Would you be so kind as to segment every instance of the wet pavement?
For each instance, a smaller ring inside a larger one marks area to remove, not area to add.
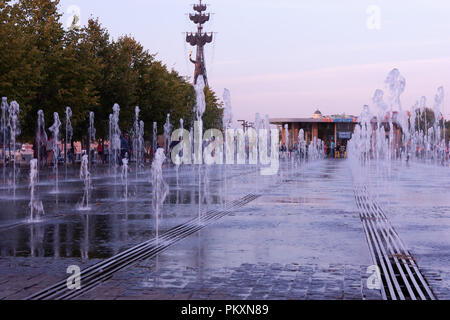
[[[381,178],[376,174],[377,170],[373,168],[370,182],[371,190],[385,210],[391,222],[410,251],[415,259],[438,299],[450,300],[450,168],[423,163],[403,163],[391,168],[384,168],[385,176]]]
[[[250,193],[261,194],[259,198],[197,233],[184,239],[154,258],[117,273],[110,279],[79,299],[371,299],[381,299],[380,291],[367,289],[367,267],[373,264],[354,198],[354,177],[348,161],[330,161],[298,165],[285,163],[278,176],[262,177],[254,166],[212,167],[200,175],[196,168],[182,167],[177,174],[175,168],[165,168],[164,177],[169,183],[171,191],[163,209],[159,233],[194,218],[201,212],[221,207],[226,203]],[[11,190],[4,185],[0,190],[0,204],[2,208],[0,218],[0,299],[24,298],[66,277],[66,267],[76,264],[83,268],[114,255],[155,236],[155,216],[152,211],[150,174],[130,172],[128,201],[124,195],[124,183],[120,177],[110,177],[107,168],[99,168],[92,181],[91,211],[83,211],[76,208],[83,194],[77,171],[69,168],[66,179],[63,167],[59,184],[60,193],[56,194],[51,172],[42,172],[38,196],[44,203],[45,215],[38,223],[28,222],[29,195],[24,171],[16,193],[16,200],[11,200]],[[437,296],[442,299],[450,299],[449,287],[450,233],[450,174],[449,169],[420,164],[409,165],[395,164],[388,168],[372,168],[366,182],[415,258]]]
[[[321,300],[325,299],[336,300],[381,300],[381,293],[376,290],[369,290],[365,284],[368,278],[366,266],[340,265],[319,265],[307,262],[287,264],[269,264],[265,263],[251,264],[245,264],[235,267],[215,269],[209,269],[202,267],[188,267],[177,264],[165,263],[161,266],[162,261],[155,262],[144,262],[129,271],[119,273],[110,280],[89,293],[78,299],[84,300],[89,299],[148,300],[287,300]]]

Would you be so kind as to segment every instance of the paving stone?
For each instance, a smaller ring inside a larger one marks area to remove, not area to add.
[[[319,266],[312,264],[305,265],[293,263],[284,265],[263,263],[253,264],[244,264],[236,268],[227,268],[215,270],[195,268],[187,269],[182,266],[177,265],[162,269],[153,269],[153,264],[146,262],[129,270],[124,270],[115,274],[112,278],[79,299],[84,300],[92,299],[109,300],[117,299],[124,300],[145,300],[149,299],[158,300],[166,299],[181,300],[246,300],[301,300],[305,299],[316,300],[333,300],[337,299],[358,300],[381,300],[381,290],[368,290],[364,285],[368,276],[364,273],[366,266],[352,266],[335,264],[327,266]],[[9,269],[9,278],[0,282],[0,299],[19,299],[36,292],[61,279],[51,273],[51,267],[56,268],[50,264],[48,270],[44,272],[38,263],[24,263],[18,261],[12,264],[16,269],[19,262],[25,270],[34,265],[39,269],[25,275],[17,270]],[[450,292],[440,272],[431,270],[426,274],[430,276],[430,283],[435,289],[436,294],[440,299],[444,297],[449,298]],[[5,264],[0,264],[0,268],[4,268]],[[63,272],[59,273],[64,276]]]

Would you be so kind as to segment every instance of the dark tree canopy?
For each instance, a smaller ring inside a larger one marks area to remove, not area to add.
[[[21,105],[20,121],[23,129],[21,140],[32,140],[36,126],[38,109],[44,110],[47,127],[53,122],[53,112],[58,112],[63,123],[65,118],[64,114],[66,106],[70,106],[73,112],[72,124],[74,129],[74,139],[80,139],[86,135],[90,110],[95,112],[95,123],[98,138],[107,138],[109,115],[115,102],[121,106],[120,123],[122,131],[129,131],[133,124],[135,106],[139,106],[141,110],[140,115],[145,124],[145,136],[149,141],[152,133],[153,122],[158,122],[158,129],[161,134],[168,113],[171,114],[172,125],[177,128],[182,117],[188,126],[193,120],[193,110],[195,103],[195,92],[192,84],[174,70],[170,70],[134,38],[125,35],[114,41],[98,19],[89,19],[87,26],[64,30],[58,8],[59,1],[43,0],[0,0],[0,96],[6,96],[10,101],[15,100]],[[206,87],[205,92],[207,103],[204,121],[205,128],[221,128],[222,108],[216,94],[210,89]]]

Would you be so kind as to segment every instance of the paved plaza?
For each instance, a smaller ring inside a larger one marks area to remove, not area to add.
[[[167,168],[164,174],[172,190],[163,211],[160,234],[197,216],[199,212],[221,208],[224,204],[250,193],[259,194],[257,198],[206,226],[202,230],[181,239],[154,257],[114,273],[111,277],[90,291],[80,295],[75,299],[121,299],[184,300],[215,299],[248,300],[258,299],[279,300],[382,300],[381,291],[368,288],[369,268],[373,263],[354,193],[355,179],[348,161],[325,160],[300,166],[292,163],[285,163],[278,176],[261,177],[255,167],[208,170],[208,190],[200,194],[202,205],[198,206],[198,172],[189,167],[181,168],[177,175],[174,168]],[[113,201],[114,196],[121,193],[120,182],[113,188],[107,186],[111,180],[94,179],[94,196],[98,199],[91,213],[78,212],[71,208],[77,184],[73,181],[62,184],[58,208],[51,210],[56,196],[42,190],[46,214],[40,224],[27,224],[21,219],[3,221],[0,231],[2,258],[0,264],[0,299],[23,299],[67,277],[67,266],[78,265],[84,269],[149,239],[155,235],[150,199],[150,188],[144,177],[130,181],[130,189],[136,184],[136,193],[126,201]],[[437,298],[450,300],[450,225],[448,217],[450,213],[449,171],[445,168],[436,168],[422,164],[414,164],[415,168],[402,165],[392,167],[389,179],[378,179],[376,183],[370,184],[370,191],[388,214],[388,218],[410,251]],[[15,203],[19,209],[25,198]],[[69,229],[71,236],[62,236]],[[126,214],[121,210],[126,207]]]

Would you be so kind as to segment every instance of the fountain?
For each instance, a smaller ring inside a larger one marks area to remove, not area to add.
[[[96,140],[96,130],[94,124],[95,117],[94,112],[90,112],[89,117],[89,126],[88,133],[89,137],[88,146],[87,150],[90,162],[89,160],[89,164],[91,165],[94,161],[93,156],[94,152],[91,153],[91,148],[92,144],[95,144]]]
[[[152,137],[153,141],[152,145],[153,149],[153,152],[156,153],[158,145],[156,144],[158,144],[157,139],[157,122],[153,122],[153,130]]]
[[[309,144],[307,153],[308,157],[308,161],[315,161],[323,159],[324,155],[324,144],[322,140],[317,138],[318,137],[314,137],[310,144]]]
[[[395,160],[436,162],[434,163],[445,164],[446,158],[446,142],[441,133],[444,129],[444,120],[441,112],[444,98],[444,87],[439,87],[434,102],[433,110],[427,108],[427,99],[423,97],[411,107],[411,112],[403,110],[400,97],[405,89],[405,80],[398,70],[394,69],[389,74],[386,80],[387,87],[390,95],[387,103],[383,101],[384,92],[377,89],[371,103],[376,111],[371,111],[369,107],[365,106],[359,120],[360,124],[356,126],[354,134],[348,145],[349,155],[353,159],[365,164],[372,159],[386,162],[390,169],[390,163]],[[434,123],[429,123],[428,117],[431,113],[434,119]]]
[[[124,186],[125,190],[124,191],[124,196],[126,202],[128,199],[128,172],[129,168],[128,165],[128,161],[127,154],[126,154],[125,158],[122,159],[122,169],[121,176],[122,182]]]
[[[153,126],[152,139],[152,155],[154,155],[155,154],[157,149],[158,149],[158,124],[157,122],[153,122]]]
[[[6,181],[6,153],[7,129],[7,112],[9,107],[7,102],[7,98],[3,96],[1,104],[1,118],[0,129],[2,133],[2,156],[3,174],[4,184]]]
[[[139,126],[139,118],[140,110],[139,106],[136,106],[135,109],[135,116],[132,134],[133,138],[133,148],[135,152],[135,154],[134,156],[136,160],[138,158],[137,149],[138,142]]]
[[[300,163],[306,161],[307,151],[307,146],[305,138],[305,134],[303,129],[301,129],[299,130],[298,141],[298,151]]]
[[[166,124],[164,125],[164,129],[165,147],[166,153],[169,153],[170,149],[171,139],[172,128],[173,128],[172,124],[170,122],[170,114],[167,115]]]
[[[255,116],[255,120],[254,127],[256,131],[256,143],[257,153],[260,154],[260,148],[259,144],[260,130],[262,129],[263,125],[263,123],[261,117],[259,113],[256,113]],[[258,165],[260,160],[258,156],[257,163],[258,163]],[[255,169],[258,170],[258,169],[259,168]]]
[[[153,210],[155,215],[156,223],[156,239],[159,240],[159,222],[161,210],[161,207],[165,200],[168,194],[169,190],[168,184],[164,181],[162,171],[162,166],[166,159],[166,157],[164,153],[164,149],[160,148],[156,151],[153,161],[151,169],[152,177],[152,202]]]
[[[87,155],[83,155],[81,163],[80,172],[80,178],[84,183],[83,195],[82,200],[79,206],[80,211],[81,210],[90,210],[89,203],[89,196],[91,185],[90,178],[91,180],[89,169],[89,158]]]
[[[265,125],[265,129],[267,132],[267,146],[271,146],[272,144],[271,138],[272,140],[271,133],[271,128],[269,115],[265,115],[265,122],[264,120]],[[271,157],[271,148],[268,148],[268,156]]]
[[[443,87],[439,87],[435,96],[435,100],[433,108],[434,118],[434,123],[433,128],[435,141],[434,139],[434,145],[436,146],[435,151],[434,158],[441,163],[445,163],[445,151],[446,147],[445,138],[445,122],[442,115],[441,111],[443,107],[444,103],[444,96],[445,96]]]
[[[254,127],[258,133],[260,131],[258,130],[264,128],[264,124],[262,118],[261,120],[261,115],[258,113],[255,114],[255,120]]]
[[[203,156],[203,125],[202,118],[204,113],[206,109],[206,103],[204,89],[205,91],[205,85],[203,77],[199,77],[197,84],[195,86],[196,98],[196,102],[195,111],[197,118],[195,125],[196,127],[194,131],[194,164],[198,164],[198,216],[200,222],[201,216],[201,205],[202,197],[201,192],[202,172],[202,168],[201,164],[203,163],[202,154]],[[205,170],[208,170],[207,166]],[[204,174],[206,177],[207,173]]]
[[[224,143],[228,150],[234,143],[234,138],[232,142],[226,133],[229,128],[230,130],[233,126],[233,118],[231,98],[231,94],[229,90],[225,88],[222,96],[223,102],[223,113],[222,124],[224,133]],[[222,166],[222,171],[224,183],[224,191],[225,189],[224,196],[228,191],[228,179],[227,170],[228,172],[227,166]],[[227,163],[227,156],[225,152],[224,157],[224,163]],[[225,200],[222,204],[225,205]],[[233,163],[234,161],[234,154],[233,156]],[[230,146],[227,146],[229,142]]]
[[[178,153],[175,156],[174,162],[175,162],[176,180],[177,199],[177,203],[178,202],[179,192],[179,170],[181,162],[182,161]]]
[[[230,130],[233,126],[233,116],[232,111],[231,94],[229,90],[225,88],[223,94],[223,114],[222,123],[224,135],[224,143],[227,148],[231,148],[233,146],[234,138],[232,142],[226,133],[229,128]],[[228,184],[227,177],[227,166],[224,166],[222,170],[223,176],[224,174],[224,178],[225,188]],[[227,157],[225,152],[224,157],[224,163],[227,163]],[[228,146],[228,140],[230,140],[230,146]],[[233,162],[234,162],[234,157],[232,158]]]
[[[112,164],[114,168],[114,174],[116,177],[117,173],[117,163],[120,152],[121,144],[121,138],[120,140],[121,131],[119,127],[119,119],[120,107],[117,103],[113,107],[113,113],[110,117],[110,141],[113,159],[112,160]]]
[[[54,123],[49,129],[49,131],[53,133],[53,141],[52,146],[55,175],[55,193],[59,193],[59,189],[58,168],[59,146],[59,132],[61,124],[58,113],[56,111],[54,114]]]
[[[46,146],[48,137],[45,128],[45,119],[43,110],[39,110],[37,114],[38,115],[37,126],[38,128],[36,136],[37,151],[38,159],[38,171],[42,163],[42,159],[41,159]]]
[[[229,90],[228,89],[224,89],[223,98],[224,103],[223,114],[223,129],[225,130],[231,128],[232,128],[233,116],[232,112],[231,95]]]
[[[204,79],[201,76],[198,80],[197,84],[195,85],[196,99],[196,103],[195,110],[197,118],[197,121],[201,121],[204,113],[206,109],[206,100],[204,91],[205,87]]]
[[[174,161],[175,165],[176,173],[176,179],[177,191],[179,187],[179,169],[182,161],[180,155],[180,153],[176,153]],[[183,143],[183,137],[182,133],[184,129],[184,120],[182,119],[180,119],[180,127],[181,133],[179,137],[178,136],[178,141],[181,143]],[[183,152],[185,152],[184,149]]]
[[[266,130],[270,130],[270,120],[269,115],[265,115],[265,128]]]
[[[139,149],[140,129],[139,117],[140,109],[137,105],[135,108],[135,118],[132,135],[133,135],[133,146],[135,162],[136,170],[136,180],[137,178],[139,164],[139,160],[140,154]]]
[[[194,129],[192,126],[190,129],[189,136],[189,140],[191,148],[191,159],[194,159],[195,150],[194,143]],[[196,169],[195,168],[195,166],[192,166],[192,170]]]
[[[401,94],[404,92],[406,85],[406,81],[404,77],[400,73],[398,69],[393,69],[388,75],[385,82],[386,86],[390,93],[389,102],[390,112],[397,111],[402,111],[402,106],[400,98]]]
[[[205,85],[201,76],[195,86],[196,98],[196,102],[195,111],[197,119],[196,128],[198,130],[194,130],[195,135],[194,138],[194,143],[197,147],[197,150],[194,151],[195,155],[195,164],[202,164],[202,156],[203,126],[202,118],[206,109],[205,92],[204,94]]]
[[[289,145],[290,141],[289,126],[288,124],[285,124],[284,128],[285,128],[286,143],[285,148],[286,146],[286,155],[288,158],[290,154],[289,151]]]
[[[73,145],[71,143],[73,135],[73,130],[71,122],[72,112],[71,108],[70,107],[66,107],[65,115],[66,115],[65,137],[65,141],[64,150],[65,154],[64,157],[65,163],[66,179],[67,177],[67,166],[68,162],[67,155],[67,149],[69,144],[69,146]],[[73,151],[72,154],[74,155]],[[72,161],[74,160],[73,158]]]
[[[30,193],[30,200],[29,204],[30,210],[30,222],[34,222],[38,217],[44,214],[43,203],[37,199],[36,198],[35,191],[38,180],[38,163],[37,159],[32,159],[30,162],[30,173],[29,177],[30,181],[29,183]],[[35,213],[36,210],[36,215]]]
[[[133,147],[135,155],[136,167],[136,180],[137,178],[140,165],[141,166],[143,166],[144,160],[144,155],[143,151],[144,143],[144,122],[139,120],[140,107],[136,106],[135,111],[135,118],[133,130]]]
[[[8,126],[10,130],[10,142],[13,148],[13,154],[12,158],[13,166],[13,182],[12,180],[13,188],[13,197],[15,200],[16,190],[16,138],[20,133],[19,122],[18,117],[20,110],[19,104],[15,100],[9,105],[8,114]]]
[[[145,126],[144,121],[141,120],[140,122],[138,138],[138,152],[139,158],[138,156],[139,164],[142,167],[144,167],[145,160],[144,155],[144,140]]]

